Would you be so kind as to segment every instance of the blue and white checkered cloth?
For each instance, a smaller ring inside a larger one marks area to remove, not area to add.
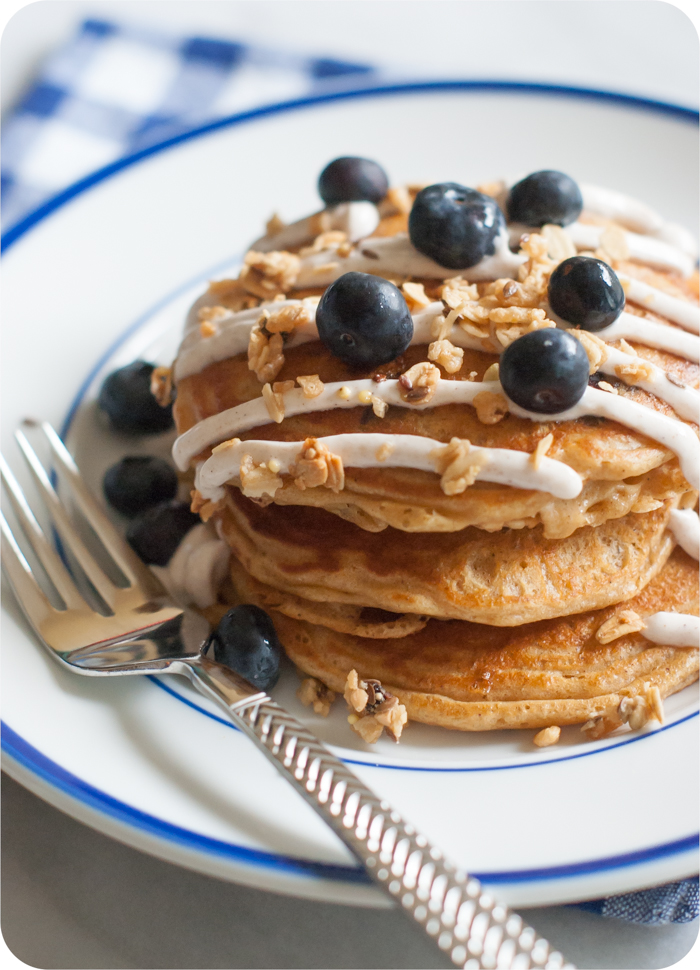
[[[176,37],[138,27],[91,19],[84,21],[73,38],[47,59],[36,81],[4,124],[2,136],[2,220],[5,228],[15,224],[44,201],[88,174],[126,155],[220,117],[268,104],[284,101],[380,76],[374,67],[324,58],[310,58],[231,41],[204,37]],[[698,917],[698,878],[587,903],[583,907],[600,915],[646,924],[685,923]]]
[[[262,105],[293,99],[374,74],[370,66],[321,57],[311,58],[231,41],[202,37],[176,37],[142,28],[91,19],[84,21],[73,38],[49,57],[36,81],[4,124],[2,140],[2,223],[6,229],[51,196],[90,173],[126,155],[214,119]]]

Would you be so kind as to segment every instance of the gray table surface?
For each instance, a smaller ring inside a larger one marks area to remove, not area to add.
[[[295,899],[222,882],[166,863],[123,845],[71,819],[3,775],[2,804],[2,931],[7,948],[25,964],[48,970],[174,968],[212,970],[223,968],[436,968],[448,966],[443,957],[399,911],[367,909]],[[638,970],[673,966],[689,952],[697,937],[698,923],[657,927],[639,926],[601,918],[572,906],[520,910],[523,916],[582,970]],[[698,948],[682,962],[689,969],[700,965]]]

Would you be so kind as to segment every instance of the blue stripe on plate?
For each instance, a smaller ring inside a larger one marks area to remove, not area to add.
[[[297,99],[265,106],[217,120],[156,144],[103,167],[54,196],[5,232],[0,243],[0,251],[4,252],[34,226],[77,196],[122,170],[148,157],[182,143],[223,128],[239,125],[260,118],[331,102],[367,98],[450,91],[468,91],[478,93],[506,93],[571,98],[594,101],[662,114],[695,125],[700,122],[700,114],[692,109],[664,102],[613,92],[571,86],[503,81],[460,81],[454,80],[404,83],[373,86]]]
[[[354,867],[317,862],[262,851],[210,838],[164,821],[132,807],[99,790],[61,767],[29,744],[8,726],[2,723],[2,748],[6,755],[44,781],[87,806],[122,823],[169,842],[209,855],[255,866],[261,866],[289,874],[367,884],[371,882],[363,870]],[[700,843],[700,835],[695,834],[672,842],[614,856],[567,865],[520,870],[472,873],[479,880],[492,884],[547,880],[603,872],[661,859],[687,852],[696,852]]]

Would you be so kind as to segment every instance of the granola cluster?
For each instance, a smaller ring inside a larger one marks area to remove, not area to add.
[[[454,436],[449,444],[435,453],[435,464],[437,473],[441,475],[441,489],[447,495],[460,494],[473,484],[481,470],[487,462],[487,458],[482,450],[473,451],[469,439],[460,439]]]
[[[291,469],[291,473],[294,478],[294,483],[300,490],[322,486],[329,488],[334,492],[338,492],[344,488],[345,480],[344,469],[342,460],[339,456],[332,454],[326,446],[315,438],[311,437],[306,439]]]
[[[303,680],[297,692],[297,697],[304,706],[311,706],[315,714],[325,717],[329,715],[331,707],[337,695],[320,681],[312,676]]]
[[[353,669],[348,674],[345,687],[344,696],[352,712],[347,718],[353,729],[366,743],[376,743],[384,730],[394,741],[398,742],[408,718],[405,706],[399,703],[398,698],[381,685],[380,681],[372,679],[360,680],[357,671]]]
[[[301,261],[298,255],[285,251],[275,251],[263,253],[250,250],[244,258],[244,265],[239,276],[239,282],[247,293],[268,300],[279,294],[286,294],[293,288],[301,267]]]

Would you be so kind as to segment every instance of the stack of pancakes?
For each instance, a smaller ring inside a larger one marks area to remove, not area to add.
[[[269,611],[288,656],[304,674],[341,693],[351,670],[380,682],[405,705],[409,719],[461,730],[533,728],[582,723],[593,738],[622,725],[626,698],[669,696],[697,679],[698,650],[653,644],[638,630],[624,631],[624,616],[646,617],[661,610],[698,615],[697,563],[680,548],[668,527],[672,510],[694,508],[698,497],[671,450],[637,430],[598,416],[536,422],[511,414],[486,424],[470,403],[424,408],[390,407],[380,418],[370,406],[312,411],[235,433],[240,440],[310,443],[329,435],[382,433],[425,436],[446,444],[455,438],[470,440],[472,447],[505,448],[532,454],[547,435],[553,435],[546,456],[567,464],[584,479],[576,498],[558,498],[548,492],[477,480],[457,494],[445,494],[438,474],[381,463],[372,468],[345,467],[343,488],[305,487],[287,473],[273,494],[246,494],[239,476],[232,476],[216,501],[194,500],[233,552],[228,602],[251,602]],[[180,436],[203,420],[260,397],[263,385],[244,352],[212,363],[177,380],[176,423]],[[287,346],[275,382],[295,381],[300,375],[317,375],[323,383],[396,378],[427,358],[427,345],[413,343],[400,358],[383,367],[358,370],[335,358],[318,339]],[[697,278],[627,260],[617,260],[614,268],[688,302],[697,304]],[[240,280],[215,283],[197,306],[219,306],[232,311],[275,303],[246,286],[245,273]],[[659,366],[676,382],[697,387],[698,367],[679,356],[630,341],[633,352]],[[456,374],[441,369],[441,380],[482,380],[499,355],[485,349],[468,349]],[[674,417],[669,405],[652,394],[612,378],[606,386],[652,410]],[[375,237],[406,231],[406,214],[386,208]],[[396,284],[419,283],[430,300],[440,299],[444,280],[403,276]],[[283,290],[286,300],[321,296],[324,287]],[[623,632],[607,642],[597,631],[617,618]],[[672,327],[674,322],[629,304],[628,311]],[[212,454],[210,444],[191,459],[194,468]]]

